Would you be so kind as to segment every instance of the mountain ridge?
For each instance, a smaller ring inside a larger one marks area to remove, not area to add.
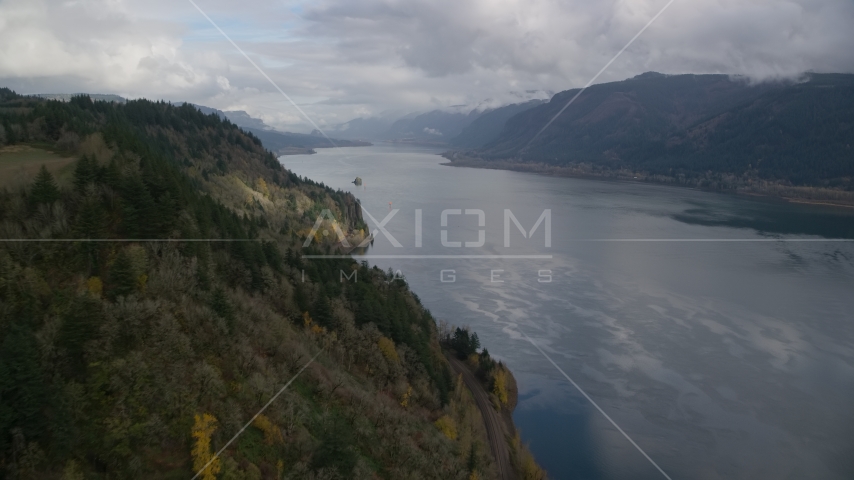
[[[534,170],[562,171],[567,174],[628,178],[725,190],[760,191],[819,188],[842,192],[847,199],[854,186],[854,74],[809,74],[804,81],[751,84],[746,80],[725,75],[668,75],[649,73],[622,81],[594,85],[585,90],[569,108],[554,118],[579,89],[557,93],[549,102],[510,117],[498,138],[479,148],[447,153],[459,166],[464,159],[470,164],[501,165]],[[553,119],[553,123],[537,135]]]
[[[498,138],[503,130],[508,120],[517,114],[542,104],[546,101],[535,99],[521,103],[508,105],[486,111],[461,130],[458,135],[450,139],[448,143],[452,146],[460,148],[476,148],[481,147]]]
[[[351,139],[417,143],[438,145],[443,144],[455,145],[452,140],[461,134],[464,129],[484,115],[494,115],[516,105],[527,105],[551,96],[552,92],[540,90],[512,91],[498,99],[489,98],[476,102],[434,109],[426,112],[413,112],[403,115],[388,112],[376,117],[360,117],[328,128],[331,134]],[[488,137],[492,138],[491,128]]]
[[[223,119],[227,119],[238,126],[258,137],[266,148],[280,155],[293,154],[312,154],[314,148],[327,148],[340,147],[367,146],[371,143],[357,140],[339,139],[330,139],[321,135],[286,132],[278,131],[267,125],[260,119],[252,117],[244,111],[223,111],[209,107],[191,104],[203,113],[216,115]]]

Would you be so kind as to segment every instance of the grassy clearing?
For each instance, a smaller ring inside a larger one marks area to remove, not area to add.
[[[0,148],[0,187],[14,188],[31,183],[43,164],[54,176],[61,185],[71,180],[73,169],[72,165],[77,158],[62,156],[46,150],[26,145],[11,145]]]

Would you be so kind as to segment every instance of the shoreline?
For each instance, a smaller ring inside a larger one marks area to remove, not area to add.
[[[669,180],[657,180],[652,176],[640,173],[609,170],[604,173],[598,173],[590,171],[583,171],[579,168],[570,168],[554,166],[543,164],[527,164],[508,161],[488,161],[481,159],[469,157],[459,158],[455,152],[445,152],[440,155],[449,161],[439,164],[445,166],[475,168],[512,171],[549,176],[593,180],[637,183],[696,189],[703,191],[747,196],[790,203],[823,207],[854,209],[854,192],[847,192],[839,190],[822,189],[821,192],[830,193],[847,194],[852,198],[836,202],[832,199],[822,198],[805,198],[780,194],[770,191],[753,191],[736,188],[705,188],[701,186],[681,183],[677,182],[673,177],[663,177]],[[779,188],[807,189],[811,187],[789,187],[773,184]]]

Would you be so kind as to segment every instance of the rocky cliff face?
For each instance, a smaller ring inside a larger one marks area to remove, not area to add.
[[[358,225],[363,223],[362,211],[360,202],[356,197],[349,193],[344,196],[345,212],[345,221],[349,228],[353,229],[357,227]]]

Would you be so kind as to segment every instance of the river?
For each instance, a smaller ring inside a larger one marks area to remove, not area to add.
[[[437,319],[473,328],[492,355],[508,364],[518,381],[520,394],[514,420],[539,463],[556,479],[652,479],[663,478],[726,479],[787,478],[854,479],[854,243],[828,240],[854,237],[854,210],[812,206],[648,184],[549,177],[527,173],[442,166],[437,149],[391,146],[319,149],[316,155],[280,157],[285,166],[298,174],[355,194],[388,235],[380,230],[368,254],[369,263],[400,272]],[[363,178],[362,187],[352,183],[356,176]]]

